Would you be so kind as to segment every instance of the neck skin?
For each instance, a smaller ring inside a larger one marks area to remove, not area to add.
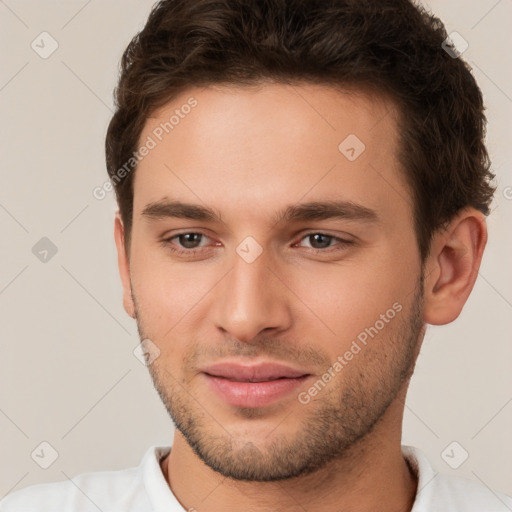
[[[410,470],[401,452],[401,430],[407,384],[403,389],[371,432],[351,448],[349,454],[312,474],[276,482],[242,482],[227,478],[207,467],[192,450],[181,433],[176,429],[171,452],[161,462],[162,472],[173,493],[186,510],[193,509],[198,511],[219,512],[227,510],[250,510],[256,512],[272,510],[291,512],[299,511],[318,512],[337,510],[356,512],[392,511],[409,512],[413,506],[417,487],[417,478]]]

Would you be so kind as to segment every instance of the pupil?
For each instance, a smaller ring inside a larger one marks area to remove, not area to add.
[[[199,237],[202,235],[198,233],[186,233],[188,234],[180,235],[180,242],[184,247],[189,248],[195,248],[193,244],[197,242],[197,237]],[[196,240],[191,240],[192,237],[196,238]],[[184,242],[182,241],[185,240]]]
[[[316,239],[314,243],[312,243],[313,247],[318,248],[322,248],[327,247],[329,246],[329,242],[331,237],[326,235],[320,234],[315,234],[309,236],[313,238],[314,239]],[[320,239],[320,246],[322,247],[315,247],[315,243],[318,242],[319,237]],[[324,243],[322,243],[322,238],[324,238]]]

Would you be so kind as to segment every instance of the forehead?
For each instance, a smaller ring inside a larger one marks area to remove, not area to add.
[[[411,207],[408,190],[397,160],[397,115],[393,103],[383,97],[359,91],[312,84],[290,85],[272,83],[249,87],[217,86],[189,89],[152,114],[146,123],[140,137],[139,147],[147,143],[153,147],[140,162],[135,175],[134,214],[139,215],[147,204],[166,198],[206,204],[237,218],[256,219],[267,211],[270,218],[286,204],[297,202],[302,198],[310,200],[346,200],[362,204],[375,210],[388,210],[389,214],[411,214]]]

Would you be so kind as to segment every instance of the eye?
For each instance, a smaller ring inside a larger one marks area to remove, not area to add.
[[[338,243],[336,249],[341,249],[345,247],[354,243],[354,242],[350,240],[345,240],[325,233],[317,232],[307,234],[300,240],[309,240],[311,249],[315,252],[331,252],[324,250],[332,247],[332,242],[337,241]]]
[[[205,234],[198,232],[185,232],[173,236],[162,241],[163,245],[168,248],[169,248],[174,252],[181,254],[189,253],[190,254],[196,252],[196,249],[200,249],[202,247],[200,243],[204,238],[208,238]],[[172,241],[176,239],[178,245]]]
[[[179,242],[184,248],[189,249],[194,249],[198,247],[198,243],[201,241],[201,237],[204,237],[205,235],[201,233],[196,233],[190,232],[192,233],[185,233],[177,235],[169,240],[172,240],[173,238],[177,238]]]
[[[188,256],[193,255],[208,249],[207,243],[201,243],[210,238],[203,233],[199,232],[184,232],[165,239],[161,242],[165,248],[178,255]],[[343,250],[355,242],[351,240],[345,240],[335,236],[320,232],[312,232],[303,236],[300,241],[296,246],[308,248],[308,246],[301,245],[301,241],[310,241],[309,252],[318,253],[328,253],[339,250]],[[333,245],[333,241],[338,243]],[[216,243],[217,246],[221,244]]]

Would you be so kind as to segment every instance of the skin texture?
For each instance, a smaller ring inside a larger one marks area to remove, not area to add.
[[[397,161],[397,117],[393,104],[383,98],[311,84],[289,85],[268,83],[257,87],[211,87],[190,89],[153,114],[141,133],[141,142],[192,96],[198,105],[175,126],[138,165],[134,185],[134,217],[129,255],[125,250],[123,225],[118,214],[114,223],[126,313],[136,319],[141,339],[149,339],[161,352],[148,368],[158,393],[177,427],[171,453],[161,464],[165,478],[183,506],[197,510],[287,510],[408,511],[413,503],[417,482],[400,453],[400,437],[406,391],[424,335],[426,323],[441,325],[457,318],[475,282],[487,236],[484,215],[468,207],[434,236],[430,255],[422,268],[413,226],[412,199]],[[266,406],[241,408],[226,403],[209,385],[201,369],[212,363],[229,360],[246,364],[267,361],[283,363],[311,374],[298,391],[306,391],[352,347],[353,340],[380,319],[378,331],[307,404],[299,402],[296,391]],[[274,215],[284,207],[305,201],[348,200],[376,211],[377,222],[346,219],[275,222]],[[183,201],[217,209],[221,222],[173,218],[149,218],[141,214],[146,206],[162,199]],[[337,147],[351,133],[365,143],[365,150],[352,162]],[[235,250],[250,235],[263,251],[249,264]],[[203,238],[176,238],[176,234],[203,233]],[[171,248],[194,251],[193,255],[176,255]],[[391,320],[386,314],[394,306],[401,306]],[[315,232],[335,238],[316,240]]]

